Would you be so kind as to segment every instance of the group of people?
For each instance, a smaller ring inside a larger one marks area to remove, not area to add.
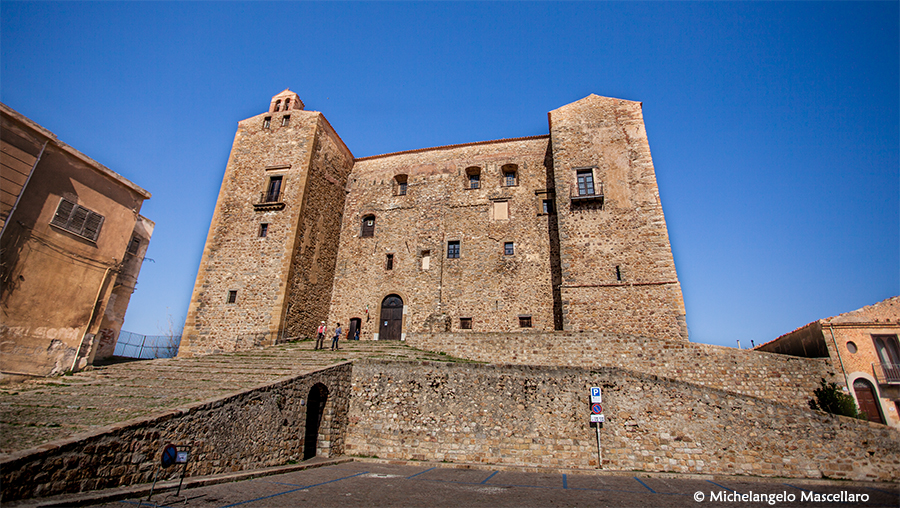
[[[315,350],[324,349],[324,342],[327,331],[327,324],[322,320],[320,325],[317,330]],[[331,351],[340,349],[338,345],[342,332],[341,324],[338,322],[332,338]],[[357,329],[353,338],[353,340],[359,340],[359,330]]]

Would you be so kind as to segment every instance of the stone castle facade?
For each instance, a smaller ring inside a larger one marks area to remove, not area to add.
[[[306,110],[298,95],[287,90],[273,97],[268,111],[239,123],[194,288],[179,354],[186,356],[238,350],[277,342],[288,337],[312,336],[321,320],[333,327],[340,321],[347,336],[382,340],[405,339],[407,333],[518,331],[588,331],[629,334],[683,341],[688,339],[682,294],[671,251],[640,103],[591,95],[549,113],[549,135],[428,148],[356,159],[321,113]]]

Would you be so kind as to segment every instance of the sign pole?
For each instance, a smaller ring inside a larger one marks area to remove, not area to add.
[[[600,429],[603,424],[598,422],[596,425],[597,433],[597,438],[598,460],[598,469],[602,469],[602,450],[601,446]]]

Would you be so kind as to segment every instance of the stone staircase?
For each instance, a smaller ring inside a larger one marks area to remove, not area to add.
[[[68,376],[35,379],[0,385],[0,460],[8,454],[79,434],[99,427],[147,416],[190,403],[217,398],[239,391],[300,375],[342,362],[362,358],[373,358],[422,361],[464,361],[439,353],[417,350],[400,342],[378,341],[342,341],[340,351],[314,350],[314,340],[304,340],[256,350],[199,357],[128,361],[99,366]]]

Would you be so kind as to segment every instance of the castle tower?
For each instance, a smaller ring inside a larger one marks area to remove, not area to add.
[[[353,164],[353,156],[321,113],[304,110],[304,104],[294,92],[286,90],[272,98],[268,111],[239,122],[202,257],[185,324],[179,355],[188,356],[246,349],[254,346],[274,344],[282,337],[312,334],[319,320],[324,320],[328,313],[347,177]]]
[[[564,330],[605,331],[684,340],[688,338],[682,294],[674,263],[659,195],[640,103],[592,95],[549,113],[559,237],[559,259],[562,279],[559,288]]]

